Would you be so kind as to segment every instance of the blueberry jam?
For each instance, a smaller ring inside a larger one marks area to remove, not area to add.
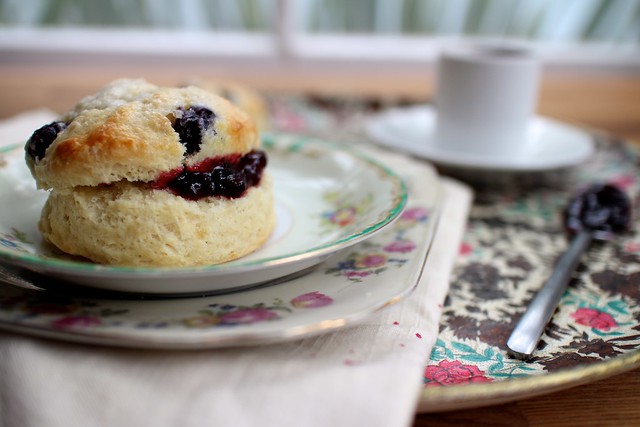
[[[584,229],[595,231],[610,232],[617,233],[626,230],[630,222],[631,210],[630,201],[624,192],[613,185],[605,184],[595,184],[577,196],[569,205],[564,213],[566,226],[571,232],[575,232]]]
[[[240,168],[243,172],[248,186],[254,185],[258,183],[262,174],[262,172],[266,165],[267,160],[264,152],[256,151],[252,151],[239,160]]]
[[[27,142],[26,146],[26,150],[29,156],[31,156],[36,162],[44,158],[46,150],[53,142],[56,139],[57,135],[67,127],[66,123],[59,121],[55,121],[43,126],[35,131]]]
[[[253,151],[241,157],[235,155],[225,156],[204,162],[210,166],[208,172],[199,167],[189,169],[185,168],[172,180],[163,182],[157,181],[153,184],[153,188],[165,188],[186,199],[195,200],[206,197],[215,196],[230,198],[237,198],[242,196],[247,189],[259,183],[267,162],[265,153],[261,151]]]
[[[179,135],[180,141],[186,148],[186,154],[193,154],[199,150],[202,140],[202,135],[213,123],[215,119],[215,114],[207,108],[198,106],[194,106],[187,109],[180,109],[180,114],[176,114],[177,118],[173,124],[173,128]]]

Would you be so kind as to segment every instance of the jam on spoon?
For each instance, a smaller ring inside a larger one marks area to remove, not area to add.
[[[625,231],[629,226],[631,214],[631,204],[625,193],[616,187],[608,184],[594,184],[571,201],[564,213],[564,225],[573,237],[568,249],[559,260],[552,274],[534,298],[513,331],[507,342],[508,351],[514,357],[525,360],[531,357],[547,324],[551,318],[561,297],[565,291],[571,275],[577,266],[582,254],[589,246],[592,240],[610,240],[614,234]]]
[[[626,231],[630,222],[631,206],[627,195],[615,186],[608,184],[594,184],[571,201],[564,213],[564,223],[569,232],[577,233],[584,229],[588,229],[599,235],[601,239],[608,238],[611,234]]]

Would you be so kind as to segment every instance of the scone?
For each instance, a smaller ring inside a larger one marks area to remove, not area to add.
[[[57,121],[36,130],[25,146],[26,162],[40,189],[51,190],[38,226],[45,238],[66,253],[85,257],[97,263],[122,266],[179,267],[217,264],[241,257],[259,248],[271,234],[276,222],[271,178],[266,170],[266,155],[261,149],[255,125],[248,115],[224,99],[200,88],[161,88],[141,80],[119,80],[81,101]]]
[[[194,79],[189,82],[190,85],[196,86],[223,97],[247,113],[255,122],[259,130],[266,130],[269,126],[269,122],[266,103],[262,96],[258,92],[247,86],[239,83],[227,81],[215,81],[200,79]]]

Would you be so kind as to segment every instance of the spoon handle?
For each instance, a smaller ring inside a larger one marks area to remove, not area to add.
[[[517,324],[507,342],[508,351],[514,357],[525,360],[531,357],[547,324],[550,320],[557,306],[560,299],[564,293],[572,273],[576,268],[583,252],[588,248],[593,236],[590,231],[582,230],[574,236],[569,247],[559,260],[551,275],[529,305],[526,311]]]

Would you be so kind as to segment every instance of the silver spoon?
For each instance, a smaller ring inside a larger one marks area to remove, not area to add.
[[[573,235],[570,246],[558,261],[552,274],[532,301],[514,329],[507,342],[508,352],[514,357],[525,360],[532,356],[543,332],[551,318],[584,251],[589,247],[592,240],[611,240],[614,235],[627,229],[630,221],[631,211],[630,202],[625,193],[612,185],[595,184],[572,200],[564,213],[566,227]]]

